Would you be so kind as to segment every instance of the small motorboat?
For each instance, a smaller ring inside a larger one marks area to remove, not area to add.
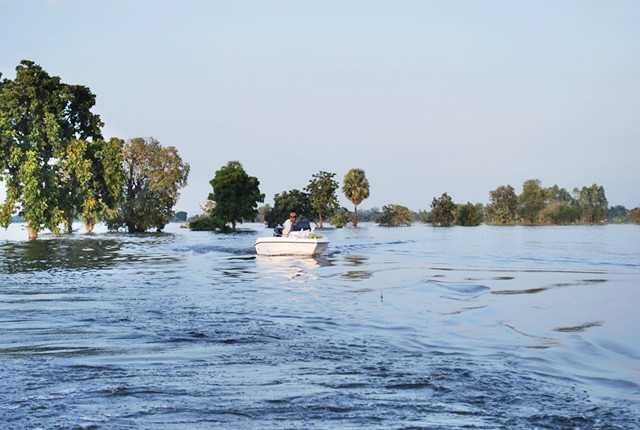
[[[317,234],[310,228],[309,223],[304,223],[300,222],[293,225],[293,229],[288,236],[282,236],[282,227],[277,227],[274,231],[274,235],[270,237],[261,237],[256,240],[255,247],[257,255],[272,256],[315,256],[325,254],[330,240],[327,237]]]

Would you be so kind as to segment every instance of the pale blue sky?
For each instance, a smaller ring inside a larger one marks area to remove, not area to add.
[[[570,190],[595,183],[604,186],[610,204],[640,207],[640,0],[501,0],[406,0],[279,0],[0,0],[0,73],[13,80],[19,60],[30,59],[67,83],[87,85],[97,96],[96,112],[103,118],[105,137],[155,136],[164,146],[174,145],[191,168],[190,178],[176,209],[196,213],[211,190],[209,183],[216,170],[231,160],[239,160],[249,174],[258,177],[269,204],[275,193],[306,186],[314,173],[322,170],[335,173],[339,183],[350,168],[364,168],[371,185],[371,197],[362,204],[363,209],[394,203],[429,211],[432,199],[447,191],[457,203],[488,203],[490,190],[510,183],[519,194],[525,179],[540,179],[543,186],[559,185]],[[340,193],[341,204],[351,207]]]

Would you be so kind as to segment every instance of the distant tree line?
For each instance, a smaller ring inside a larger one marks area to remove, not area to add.
[[[485,207],[480,203],[456,203],[446,192],[431,201],[431,211],[420,210],[416,213],[399,204],[389,204],[380,209],[376,208],[358,211],[358,207],[369,195],[369,185],[363,169],[352,169],[345,175],[342,192],[354,205],[354,212],[339,206],[336,193],[339,187],[335,179],[335,173],[321,171],[313,175],[308,185],[301,190],[293,189],[275,194],[273,207],[269,203],[258,208],[257,203],[263,201],[264,197],[259,191],[257,178],[247,176],[239,162],[234,161],[219,170],[211,184],[213,188],[204,214],[191,221],[190,228],[197,230],[235,230],[235,222],[261,220],[270,228],[279,225],[293,210],[302,218],[318,223],[321,229],[326,219],[338,229],[350,222],[356,227],[358,221],[375,222],[382,226],[394,227],[410,225],[417,221],[439,227],[458,226],[477,226],[483,223],[498,225],[524,225],[601,223],[613,219],[621,222],[638,221],[638,209],[629,212],[622,206],[608,209],[604,188],[595,184],[589,187],[575,188],[572,193],[557,186],[543,188],[537,179],[524,181],[522,192],[518,195],[511,185],[501,186],[489,192],[490,202]]]
[[[357,206],[369,196],[369,185],[363,169],[352,169],[346,174],[342,190],[345,195],[354,205],[354,212],[350,213],[347,209],[339,206],[336,192],[339,186],[335,179],[335,173],[321,171],[313,175],[304,190],[294,189],[275,194],[273,206],[266,204],[258,209],[257,204],[264,201],[264,194],[260,193],[258,179],[246,173],[241,163],[237,161],[231,161],[217,171],[210,183],[212,190],[203,209],[203,214],[190,220],[189,227],[193,230],[235,231],[238,222],[261,220],[269,227],[275,227],[284,221],[291,212],[296,212],[301,219],[312,220],[322,229],[326,220],[338,228],[346,225],[350,216],[353,227],[357,226]]]

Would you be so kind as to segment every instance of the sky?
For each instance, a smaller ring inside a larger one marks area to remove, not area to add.
[[[15,67],[26,58],[66,83],[88,86],[98,99],[93,111],[103,118],[105,138],[155,137],[163,146],[175,146],[192,171],[175,210],[198,214],[212,189],[209,183],[216,171],[234,159],[242,163],[247,173],[258,178],[267,203],[273,204],[274,194],[305,187],[318,171],[332,172],[341,187],[345,174],[352,168],[363,169],[370,184],[370,197],[359,206],[363,210],[396,203],[414,210],[430,210],[431,201],[447,192],[456,203],[489,203],[489,191],[508,184],[519,194],[526,179],[538,179],[545,188],[555,185],[571,190],[594,184],[603,185],[610,205],[640,206],[640,1],[630,0],[211,0],[0,0],[0,70],[4,78],[15,79]],[[339,192],[340,204],[352,210],[352,204]]]

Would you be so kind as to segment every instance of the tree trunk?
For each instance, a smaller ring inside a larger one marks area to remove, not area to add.
[[[34,229],[30,227],[28,227],[28,240],[33,240],[37,239],[38,235],[37,231]]]
[[[93,223],[87,223],[86,226],[86,233],[88,234],[92,234],[94,227]]]
[[[352,223],[353,227],[356,227],[357,229],[358,218],[357,209],[357,205],[355,205],[354,208],[354,214]]]
[[[318,214],[319,215],[319,219],[318,226],[321,230],[323,227],[323,219],[322,214]]]

